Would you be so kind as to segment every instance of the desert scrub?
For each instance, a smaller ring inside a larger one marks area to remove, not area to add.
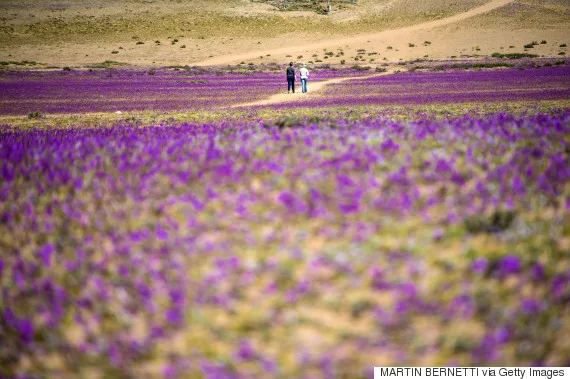
[[[27,114],[27,118],[30,119],[35,119],[42,118],[44,117],[42,112],[38,111],[33,111],[35,112],[30,112]]]
[[[539,56],[535,54],[521,53],[508,53],[504,54],[496,52],[494,52],[490,57],[497,58],[520,59],[523,58],[535,58]]]

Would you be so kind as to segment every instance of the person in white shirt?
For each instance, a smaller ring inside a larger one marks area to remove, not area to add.
[[[309,75],[309,70],[307,69],[305,64],[303,62],[302,67],[299,71],[300,72],[300,76],[302,87],[302,92],[305,93],[307,92],[307,82]]]

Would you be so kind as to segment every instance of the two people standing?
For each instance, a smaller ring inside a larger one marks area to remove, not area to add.
[[[296,74],[295,69],[292,62],[290,62],[289,66],[286,71],[287,80],[288,84],[288,94],[292,90],[293,93],[295,93],[295,84]],[[309,76],[309,72],[304,62],[299,70],[300,77],[302,86],[302,92],[305,93],[307,92],[307,83]]]

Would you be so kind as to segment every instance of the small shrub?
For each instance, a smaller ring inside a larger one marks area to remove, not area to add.
[[[495,58],[504,58],[513,59],[530,58],[534,58],[538,56],[539,55],[534,54],[522,53],[511,53],[503,54],[496,52],[491,55],[491,56]]]
[[[408,46],[411,47],[415,47],[415,44],[411,43],[408,43]]]
[[[429,41],[424,41],[423,45],[424,43],[424,46],[431,45],[431,42]]]
[[[145,43],[141,41],[139,41],[135,43],[137,44],[135,45],[142,45]]]
[[[509,228],[512,224],[517,215],[515,211],[504,211],[496,210],[489,218],[481,215],[473,215],[468,217],[464,220],[464,224],[467,231],[474,234],[481,233],[497,233],[502,232]]]
[[[379,73],[384,72],[388,71],[387,70],[386,68],[380,67],[376,67],[375,70],[375,72]]]
[[[186,48],[186,45],[181,45],[180,48]]]
[[[340,64],[344,65],[346,61],[343,59],[340,61]]]
[[[112,54],[117,54],[120,52],[116,50],[115,50],[110,53]]]
[[[560,52],[559,51],[558,55],[562,56],[567,54],[564,52]]]
[[[567,44],[565,43],[560,45],[558,46],[560,47],[567,47]]]
[[[370,70],[372,68],[369,66],[365,66],[354,65],[354,66],[350,67],[355,70],[362,71]]]
[[[391,50],[394,48],[391,46],[387,46],[387,50]]]
[[[297,59],[302,59],[303,57],[303,55],[299,55],[298,57],[297,55]]]
[[[531,42],[531,44],[527,44],[523,46],[525,49],[534,48],[534,46]]]
[[[62,70],[67,71],[72,71],[72,68],[68,66],[66,66],[62,68],[64,69]]]
[[[153,68],[154,69],[150,69],[148,72],[149,75],[154,75],[156,74],[156,70]]]
[[[327,52],[323,55],[327,56],[331,56],[330,57],[334,56],[334,53],[332,52]]]
[[[27,115],[28,119],[33,119],[42,118],[43,116],[43,114],[41,112],[37,111],[33,112],[29,112]]]
[[[306,123],[303,120],[297,117],[293,116],[283,116],[274,121],[272,121],[264,122],[263,126],[267,128],[274,127],[278,127],[279,129],[297,127],[302,126]]]
[[[543,44],[547,44],[547,41],[545,40],[543,40],[539,43]]]

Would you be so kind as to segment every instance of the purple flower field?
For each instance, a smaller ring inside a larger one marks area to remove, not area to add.
[[[333,84],[324,91],[322,97],[303,104],[310,107],[327,106],[386,105],[435,104],[476,102],[516,101],[570,99],[570,65],[535,68],[474,71],[424,72],[418,71],[356,80],[341,84]],[[336,96],[340,92],[344,96]]]
[[[144,110],[165,111],[182,111],[219,108],[262,99],[273,94],[286,91],[286,82],[284,74],[280,72],[246,72],[238,73],[218,72],[196,72],[156,70],[153,74],[140,70],[97,70],[92,72],[86,71],[0,72],[0,114],[10,115],[25,114],[31,112],[54,113],[84,113]],[[325,80],[339,76],[355,76],[363,74],[354,69],[315,71],[312,77],[315,81]]]
[[[106,377],[264,378],[269,377],[370,377],[373,365],[568,365],[570,354],[570,254],[570,111],[515,115],[502,113],[444,118],[413,116],[403,121],[359,115],[334,119],[315,109],[304,117],[261,120],[250,117],[241,121],[140,127],[124,122],[105,128],[31,129],[1,127],[0,142],[0,376],[30,375],[59,377],[93,373]],[[554,92],[567,67],[535,79],[532,71],[498,73],[505,83],[519,80],[509,75],[529,75]],[[434,78],[428,74],[413,73],[373,80],[385,86],[411,85],[407,78]],[[81,111],[82,103],[66,106],[64,94],[52,110]],[[3,94],[3,114],[39,108],[8,108]],[[24,98],[26,88],[42,80],[22,81],[20,100]],[[89,111],[115,108],[94,102]],[[479,81],[492,73],[466,73]],[[458,80],[456,72],[437,77]],[[227,100],[240,93],[228,90]]]

